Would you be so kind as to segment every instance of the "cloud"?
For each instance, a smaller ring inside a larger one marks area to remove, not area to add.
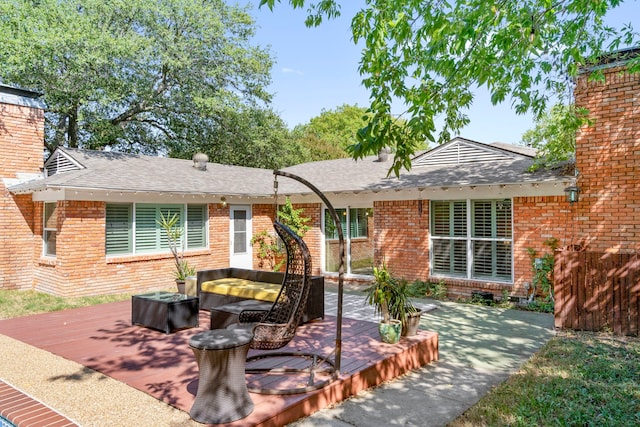
[[[289,68],[285,68],[287,67],[281,69],[283,70],[280,70],[284,73],[291,73],[300,75],[304,75],[304,73],[300,70]]]

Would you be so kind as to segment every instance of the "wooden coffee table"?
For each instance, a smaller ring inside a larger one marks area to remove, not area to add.
[[[132,296],[132,323],[143,326],[163,331],[168,334],[177,330],[199,326],[199,300],[197,296],[188,296],[183,294],[168,292],[153,292],[151,293],[136,295]]]

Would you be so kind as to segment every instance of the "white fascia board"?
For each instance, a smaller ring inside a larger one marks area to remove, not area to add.
[[[501,198],[547,196],[563,196],[565,188],[573,184],[570,177],[562,180],[545,182],[506,184],[476,185],[462,185],[405,189],[398,190],[358,191],[324,192],[325,197],[335,206],[371,207],[374,201],[424,200],[488,199]],[[288,195],[293,203],[321,203],[320,198],[314,194],[306,195]],[[282,194],[279,203],[283,203],[286,196]]]
[[[62,200],[81,201],[93,201],[113,203],[149,203],[180,204],[189,203],[193,204],[198,203],[221,203],[224,196],[227,203],[232,204],[272,203],[272,197],[250,196],[233,196],[222,194],[168,193],[158,192],[113,190],[82,188],[66,188],[51,188],[33,193],[33,201],[39,201],[46,202]]]
[[[13,93],[7,93],[0,90],[0,104],[7,104],[34,108],[41,109],[45,109],[46,105],[42,100],[35,98],[27,96],[21,96],[17,94]]]

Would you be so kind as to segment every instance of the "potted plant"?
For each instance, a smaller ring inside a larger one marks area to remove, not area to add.
[[[179,216],[176,214],[166,216],[161,212],[161,219],[157,221],[158,223],[166,233],[169,247],[174,259],[175,267],[175,278],[179,293],[185,293],[185,281],[188,276],[192,276],[196,274],[196,269],[187,262],[184,258],[184,251],[183,238],[184,230],[179,224]]]
[[[372,286],[367,289],[366,302],[374,307],[377,314],[381,314],[383,318],[379,325],[379,330],[380,336],[383,342],[392,343],[397,343],[400,338],[402,327],[402,321],[396,318],[397,314],[396,305],[398,300],[397,296],[398,288],[395,280],[392,276],[384,263],[378,267],[374,267],[374,282]]]
[[[410,290],[409,283],[403,279],[396,282],[396,287],[395,298],[392,302],[391,310],[391,316],[399,319],[402,323],[402,336],[411,336],[416,335],[422,313],[422,309],[415,307],[410,297]]]

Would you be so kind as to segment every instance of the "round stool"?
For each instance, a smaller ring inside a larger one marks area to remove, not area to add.
[[[199,380],[196,398],[190,412],[191,418],[201,423],[216,424],[226,423],[246,417],[253,411],[254,405],[247,390],[245,374],[245,363],[247,354],[252,337],[252,332],[247,329],[220,329],[205,331],[197,334],[190,338],[189,344],[194,353],[199,369]]]

